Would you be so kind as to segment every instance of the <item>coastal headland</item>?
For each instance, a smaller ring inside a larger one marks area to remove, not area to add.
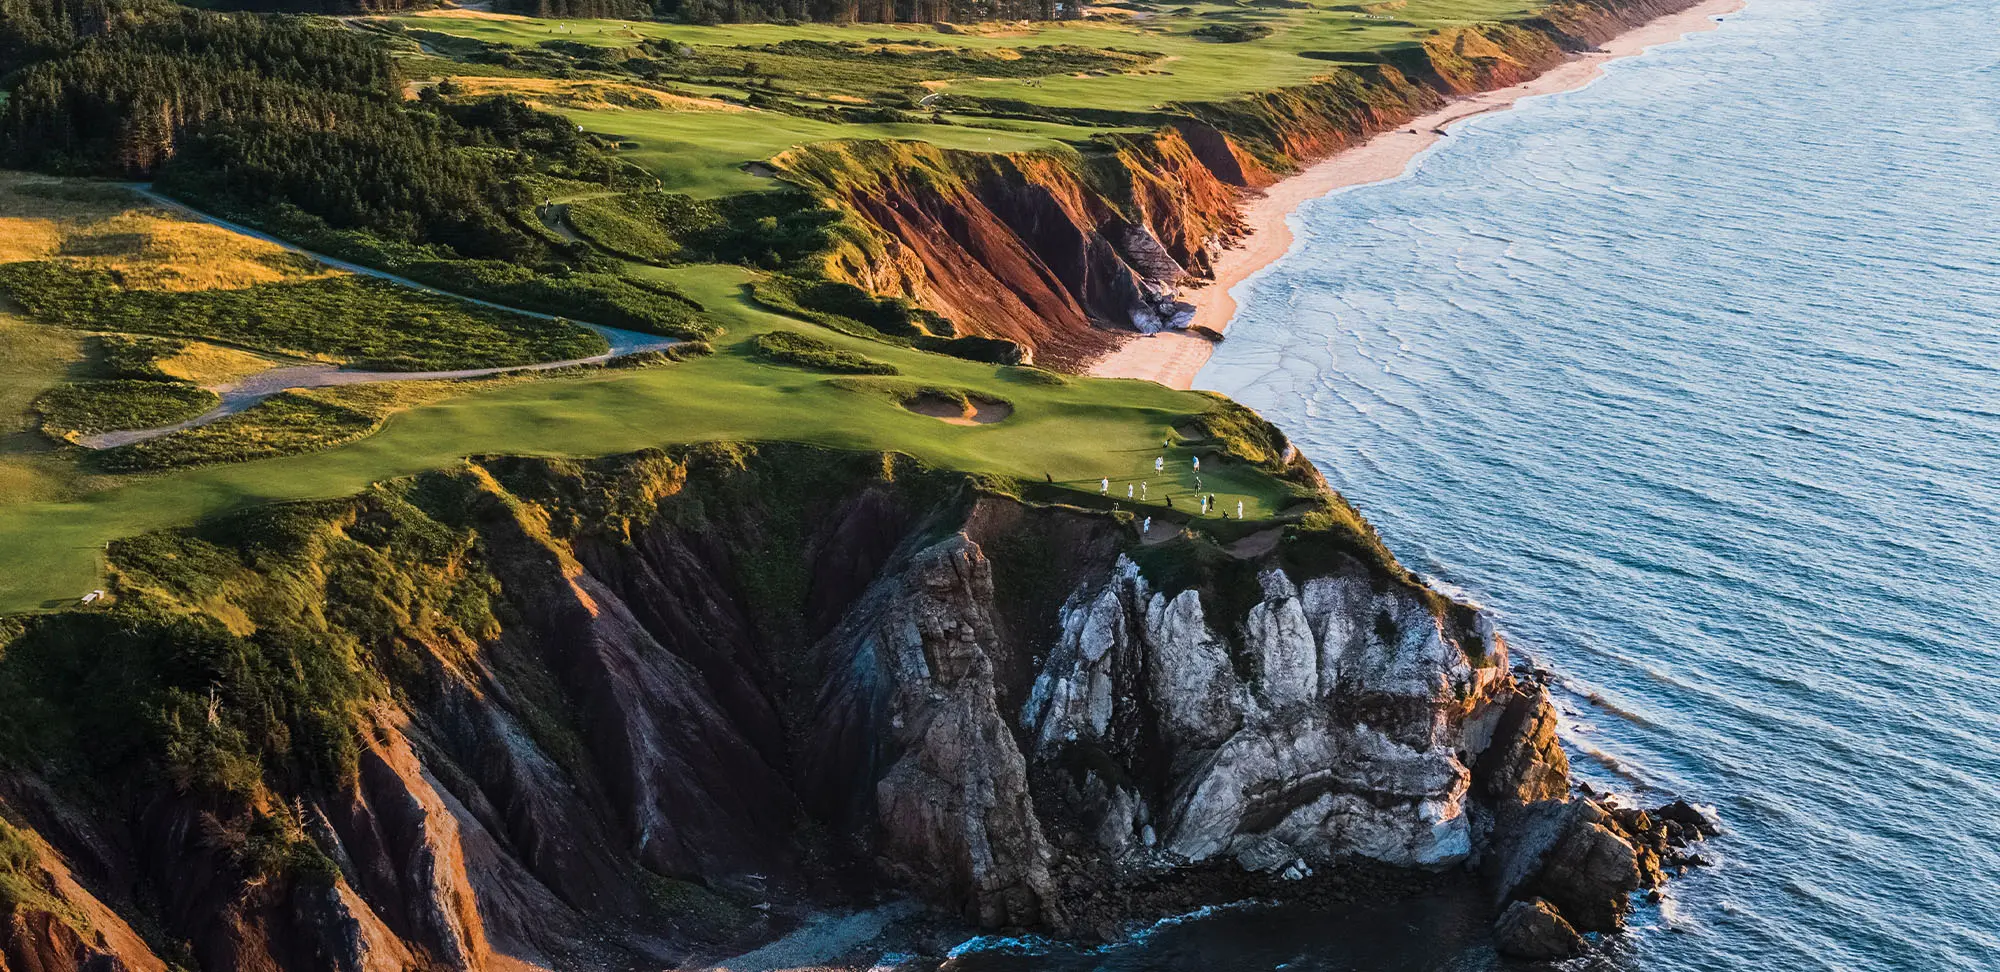
[[[1682,866],[1715,822],[1683,802],[1645,811],[1572,785],[1544,676],[1517,666],[1491,615],[1413,575],[1279,427],[1226,397],[1090,373],[1129,338],[1223,312],[1181,301],[1188,287],[1282,252],[1282,211],[1371,165],[1392,169],[1438,128],[1536,78],[1579,84],[1622,32],[1683,9],[1683,0],[1211,0],[1165,3],[500,0],[479,7],[333,0],[324,16],[209,10],[158,0],[29,5],[0,23],[0,538],[0,945],[5,968],[454,970],[936,967],[964,935],[1011,929],[1093,940],[1213,902],[1386,900],[1449,883],[1485,902],[1499,948],[1530,958],[1579,954]]]

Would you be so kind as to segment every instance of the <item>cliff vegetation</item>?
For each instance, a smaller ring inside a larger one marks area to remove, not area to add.
[[[1189,904],[1304,880],[1353,893],[1486,854],[1500,901],[1537,897],[1582,930],[1610,929],[1661,857],[1595,805],[1571,800],[1545,697],[1507,673],[1504,643],[1478,618],[1446,612],[1374,550],[1309,525],[1285,529],[1268,550],[1138,532],[1135,517],[1021,503],[972,478],[894,455],[706,445],[585,462],[491,457],[373,487],[352,498],[273,506],[114,543],[108,596],[88,609],[9,620],[0,635],[0,883],[15,919],[0,941],[12,960],[215,967],[657,968],[759,941],[808,909],[913,893],[973,927],[1035,926],[1086,934]],[[1572,852],[1596,863],[1586,880],[1561,871]],[[1514,830],[1521,813],[1547,825]]]

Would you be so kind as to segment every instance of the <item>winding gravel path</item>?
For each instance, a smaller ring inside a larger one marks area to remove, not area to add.
[[[610,347],[607,352],[587,357],[515,366],[422,372],[348,370],[329,364],[282,366],[227,383],[206,386],[222,398],[220,406],[198,417],[175,424],[140,430],[124,430],[83,437],[77,443],[91,449],[106,449],[127,445],[210,423],[245,410],[266,399],[287,390],[394,381],[466,379],[515,372],[540,371],[600,363],[638,352],[663,349],[682,342],[677,339],[571,320],[601,335]],[[274,236],[216,217],[154,192],[149,185],[131,184],[127,188],[154,204],[303,255],[332,268],[380,279],[402,286],[532,318],[557,321],[557,316],[514,308],[445,291],[378,270],[309,251]]]

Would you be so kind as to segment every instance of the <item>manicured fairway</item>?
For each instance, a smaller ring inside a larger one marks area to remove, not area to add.
[[[798,40],[866,42],[881,39],[913,41],[986,50],[1057,45],[1158,52],[1172,59],[1149,72],[1082,77],[1056,76],[1030,83],[1013,80],[950,79],[949,92],[1016,99],[1051,105],[1142,110],[1164,102],[1225,98],[1304,82],[1329,70],[1328,61],[1296,56],[1307,51],[1354,52],[1414,43],[1437,28],[1506,20],[1530,15],[1538,6],[1527,0],[1411,0],[1403,4],[1316,4],[1310,9],[1263,8],[1207,3],[1188,5],[1189,14],[1156,14],[1143,20],[1069,21],[1005,30],[941,32],[927,25],[854,24],[849,26],[756,24],[709,26],[603,20],[557,21],[521,17],[409,16],[390,19],[404,26],[512,46],[531,47],[553,40],[616,48],[667,38],[688,45],[755,46]],[[1243,43],[1223,43],[1192,34],[1199,27],[1216,24],[1259,24],[1275,28],[1269,36]]]
[[[748,272],[736,267],[704,266],[670,270],[635,268],[667,277],[712,310],[730,328],[717,355],[665,367],[522,383],[411,410],[369,439],[322,453],[174,473],[63,501],[0,505],[0,613],[54,606],[99,584],[102,547],[112,539],[176,525],[249,504],[353,494],[373,481],[451,465],[467,455],[489,453],[584,456],[710,440],[786,440],[850,449],[903,451],[943,466],[1033,481],[1053,478],[1095,495],[1098,477],[1110,477],[1120,497],[1127,482],[1150,481],[1155,502],[1171,491],[1185,512],[1193,494],[1187,452],[1173,450],[1166,476],[1153,475],[1152,464],[1176,421],[1207,408],[1212,399],[1144,382],[1084,379],[1046,385],[1015,369],[973,363],[854,339],[757,309],[741,293]],[[1008,400],[1016,407],[1010,419],[988,426],[955,426],[902,409],[893,396],[842,389],[823,374],[753,359],[746,346],[756,335],[775,328],[809,328],[822,339],[898,366],[907,382],[954,386]],[[1246,466],[1209,462],[1204,484],[1230,513],[1240,499],[1252,518],[1271,515],[1293,498],[1287,487]]]
[[[1327,57],[1413,45],[1436,29],[1522,17],[1533,9],[1526,0],[1414,0],[1400,5],[1316,5],[1309,8],[1194,4],[1184,13],[1155,13],[1143,19],[1072,21],[1008,29],[866,24],[844,26],[759,24],[711,26],[595,20],[568,21],[480,15],[389,17],[389,21],[407,28],[526,49],[557,40],[615,49],[663,39],[706,48],[761,48],[787,41],[918,44],[995,51],[1056,45],[1157,54],[1160,58],[1130,73],[1056,72],[1036,77],[956,77],[942,74],[923,83],[930,92],[1062,108],[1151,111],[1171,102],[1220,100],[1307,82],[1336,67]],[[660,178],[667,189],[706,197],[773,187],[772,181],[742,170],[796,145],[840,139],[913,138],[965,150],[1009,152],[1060,147],[1115,128],[953,114],[954,124],[833,122],[773,110],[701,111],[572,106],[561,111],[587,130],[633,143],[624,156]],[[796,98],[845,97],[858,104],[879,93],[879,85],[856,88],[853,74],[816,73],[808,56],[764,60]],[[738,100],[755,93],[748,81],[711,77],[671,84],[673,90],[704,96],[720,94]],[[1217,25],[1269,27],[1271,34],[1249,42],[1223,43],[1193,32]],[[444,70],[448,63],[426,58],[422,71]]]

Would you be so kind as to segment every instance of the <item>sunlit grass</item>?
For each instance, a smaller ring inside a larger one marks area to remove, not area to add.
[[[16,502],[0,508],[0,612],[37,608],[86,591],[97,583],[102,547],[112,539],[188,522],[249,504],[348,495],[375,481],[451,465],[473,453],[588,456],[706,441],[790,441],[843,449],[901,451],[936,465],[1031,483],[1055,482],[1094,497],[1102,476],[1120,498],[1127,484],[1147,483],[1153,504],[1179,495],[1181,513],[1191,506],[1192,472],[1185,449],[1161,447],[1187,419],[1216,405],[1212,397],[1137,381],[1072,378],[1056,381],[1029,370],[971,362],[853,338],[760,309],[743,292],[750,273],[738,267],[706,265],[671,269],[633,268],[668,280],[705,305],[728,329],[714,355],[658,368],[598,371],[579,377],[523,381],[408,409],[391,417],[375,435],[314,454],[178,471],[129,482],[66,502]],[[756,337],[775,330],[801,330],[839,348],[892,364],[909,380],[1012,403],[1013,415],[996,424],[960,427],[906,410],[893,396],[874,395],[838,376],[772,365],[755,351]],[[1216,493],[1225,512],[1242,500],[1250,517],[1270,516],[1297,498],[1294,488],[1247,464],[1210,461],[1204,467],[1204,491]],[[1164,475],[1152,472],[1155,457],[1171,458]]]

